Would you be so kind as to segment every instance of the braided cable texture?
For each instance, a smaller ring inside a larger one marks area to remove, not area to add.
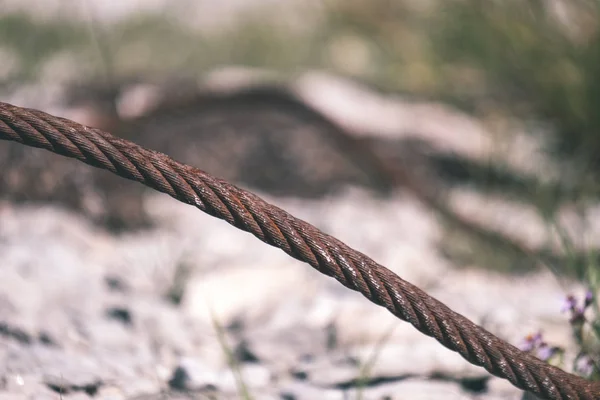
[[[446,347],[457,352],[471,363],[484,368],[492,374],[508,380],[517,387],[535,394],[541,398],[584,400],[600,399],[600,382],[591,382],[550,365],[496,337],[363,254],[354,250],[335,238],[321,232],[311,225],[266,202],[257,196],[193,167],[179,163],[161,153],[145,149],[133,143],[114,137],[108,133],[36,110],[23,108],[0,102],[0,139],[15,141],[26,145],[45,149],[112,172],[122,177],[136,181],[176,198],[255,236],[266,243],[279,248],[294,258],[306,262],[323,274],[333,277],[345,286],[361,293],[374,303],[386,308],[399,318],[410,323],[422,333],[433,337]]]

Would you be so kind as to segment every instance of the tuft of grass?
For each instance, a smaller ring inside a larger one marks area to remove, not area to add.
[[[364,363],[360,366],[359,374],[356,380],[356,400],[362,400],[364,395],[364,390],[369,382],[372,370],[385,346],[389,341],[398,324],[394,322],[375,344],[369,356]]]
[[[581,185],[586,184],[585,174],[596,174],[600,165],[594,156],[600,149],[600,140],[597,133],[600,128],[600,117],[595,111],[600,104],[600,83],[596,78],[600,62],[600,1],[575,0],[562,3],[563,11],[558,13],[547,2],[538,0],[510,0],[504,1],[468,0],[447,2],[439,16],[436,32],[433,36],[436,52],[446,64],[472,68],[480,71],[489,96],[496,99],[497,106],[510,110],[513,114],[523,118],[537,118],[548,122],[551,127],[552,148],[556,155],[574,158],[579,165]]]
[[[239,364],[235,358],[234,351],[227,341],[225,330],[219,321],[211,307],[210,311],[212,324],[214,328],[222,350],[227,360],[229,366],[236,381],[239,395],[245,400],[253,400],[253,399],[243,378]]]

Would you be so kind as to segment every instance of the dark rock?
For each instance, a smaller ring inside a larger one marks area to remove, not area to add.
[[[190,380],[189,374],[187,373],[186,369],[179,365],[174,371],[172,376],[168,382],[170,388],[183,391],[188,389],[188,384]]]
[[[31,335],[26,332],[20,328],[11,326],[6,322],[0,322],[0,335],[5,337],[16,341],[22,344],[28,345],[32,343]]]
[[[235,348],[233,352],[233,357],[237,362],[246,363],[259,363],[260,359],[253,353],[248,344],[247,340],[241,340]]]
[[[113,275],[109,276],[105,276],[105,283],[108,289],[111,291],[123,293],[127,293],[130,289],[126,282],[121,278],[117,276],[111,276]]]
[[[38,339],[41,344],[48,346],[58,346],[58,342],[47,332],[42,331],[38,336]]]
[[[122,307],[111,307],[106,310],[106,316],[111,319],[118,321],[122,323],[126,326],[132,326],[133,322],[131,313],[128,308]]]

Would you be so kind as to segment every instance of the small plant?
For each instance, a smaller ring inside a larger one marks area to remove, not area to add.
[[[372,370],[384,348],[390,339],[397,326],[394,322],[375,344],[368,358],[360,366],[359,375],[356,380],[356,400],[362,400],[364,397],[364,390],[369,382]]]
[[[577,348],[577,353],[574,359],[571,368],[573,372],[589,380],[600,380],[600,313],[598,313],[598,299],[592,290],[587,290],[581,303],[575,295],[567,294],[561,312],[569,314],[569,322]],[[520,346],[521,350],[530,352],[540,359],[556,366],[564,367],[565,361],[565,347],[551,345],[545,341],[541,332],[526,336]]]
[[[597,306],[598,304],[597,299],[592,290],[588,290],[580,306],[578,300],[572,295],[568,295],[563,306],[563,312],[568,312],[570,316],[569,320],[579,351],[574,361],[573,370],[580,375],[589,379],[600,380],[600,351],[597,347],[600,342],[600,317]],[[591,308],[592,304],[596,305],[595,311]],[[591,318],[585,314],[594,314]]]
[[[227,341],[226,337],[226,333],[224,328],[211,308],[210,311],[212,324],[223,352],[226,357],[228,364],[235,379],[240,397],[244,400],[253,400],[253,399],[243,377],[240,366],[234,354],[234,351]]]
[[[543,339],[543,335],[540,331],[534,334],[529,334],[524,338],[523,343],[519,346],[521,350],[534,354],[541,360],[554,364],[558,358],[557,364],[561,364],[564,358],[564,348],[556,346],[551,346]]]

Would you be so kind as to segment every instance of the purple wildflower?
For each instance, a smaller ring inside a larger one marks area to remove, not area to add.
[[[575,325],[579,324],[583,324],[586,320],[584,315],[586,310],[591,304],[593,300],[593,292],[590,290],[588,290],[585,295],[582,306],[579,306],[576,298],[572,295],[568,295],[565,299],[561,308],[562,312],[570,311],[571,316],[569,320],[571,324]]]
[[[556,354],[559,349],[556,347],[552,347],[547,344],[548,343],[542,342],[538,348],[536,353],[537,357],[543,361],[548,361],[552,356]]]
[[[572,295],[568,295],[565,299],[561,308],[561,312],[572,311],[576,308],[577,302],[576,298]]]
[[[583,354],[579,356],[576,361],[575,369],[578,373],[585,377],[591,376],[595,368],[595,364],[592,358],[588,355]]]
[[[563,351],[560,347],[553,346],[549,346],[543,339],[542,333],[539,332],[534,334],[530,334],[526,336],[520,346],[519,345],[520,349],[527,352],[534,353],[537,357],[543,361],[547,361],[551,359],[554,355]]]
[[[541,332],[539,332],[535,334],[530,334],[525,337],[521,345],[519,346],[521,350],[528,352],[533,350],[538,347],[543,343],[542,336]]]

